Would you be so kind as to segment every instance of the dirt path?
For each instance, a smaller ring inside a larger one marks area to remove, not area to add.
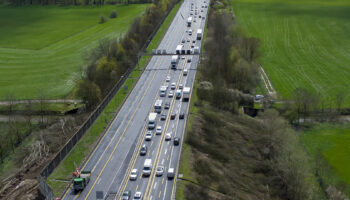
[[[264,83],[265,87],[268,91],[269,96],[274,99],[277,99],[277,94],[270,81],[267,75],[261,65],[260,64],[261,77]]]
[[[42,101],[46,103],[79,103],[83,101],[81,100],[65,99],[59,99],[45,100],[31,99],[33,100],[22,100],[6,101],[0,101],[0,105],[8,105],[12,103],[13,104],[27,104],[28,102],[29,101],[31,103],[40,103]]]

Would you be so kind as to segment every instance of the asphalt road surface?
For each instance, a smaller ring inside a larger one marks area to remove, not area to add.
[[[153,56],[145,70],[136,85],[118,114],[114,119],[104,136],[81,170],[91,171],[91,179],[86,188],[81,192],[76,192],[70,187],[64,194],[63,199],[89,199],[93,200],[97,199],[97,193],[102,194],[102,199],[120,199],[122,192],[129,190],[133,196],[137,190],[142,193],[143,199],[165,199],[167,200],[175,198],[175,187],[181,147],[183,140],[184,131],[189,108],[189,102],[179,99],[159,96],[159,89],[161,85],[170,84],[167,93],[169,93],[171,83],[176,83],[176,91],[181,84],[185,87],[191,87],[191,93],[199,59],[199,55],[185,55],[181,57],[176,70],[171,69],[170,64],[171,60],[171,56]],[[158,49],[165,49],[169,52],[175,52],[176,47],[185,38],[184,49],[189,49],[192,45],[200,47],[202,40],[197,40],[196,33],[198,28],[204,29],[207,10],[204,6],[209,4],[208,0],[185,0],[181,6],[160,45]],[[147,131],[148,117],[149,113],[154,111],[154,104],[157,99],[163,99],[163,102],[169,102],[171,107],[167,110],[163,108],[161,112],[167,115],[166,120],[160,120],[160,114],[157,115],[157,126],[162,126],[162,134],[156,135],[153,129],[153,136],[151,141],[145,141],[144,137]],[[146,158],[152,159],[152,171],[150,177],[143,177],[142,174],[143,165]],[[129,181],[129,175],[132,169],[138,169],[139,175],[137,179],[133,181]],[[176,174],[174,179],[167,179],[167,171],[170,167],[175,169]],[[155,176],[156,166],[164,166],[164,175],[157,177]],[[140,156],[139,150],[143,144],[147,144],[148,150],[146,156]],[[191,27],[187,27],[187,19],[190,15],[197,21],[192,23]],[[172,139],[169,141],[165,141],[165,136],[167,132],[172,132]],[[173,137],[180,137],[180,144],[176,146],[173,143]],[[185,119],[179,119],[179,113],[185,113]],[[171,120],[170,113],[176,113],[175,119]],[[192,29],[193,33],[191,37],[186,30]],[[188,75],[183,74],[184,68],[188,68]],[[166,83],[166,76],[170,76],[170,82]],[[197,15],[195,15],[195,10],[197,6]],[[204,17],[199,18],[199,14]],[[190,11],[192,6],[193,11]]]

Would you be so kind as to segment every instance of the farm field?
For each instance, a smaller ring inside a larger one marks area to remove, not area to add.
[[[0,6],[0,100],[5,98],[7,94],[14,94],[17,99],[37,99],[39,91],[45,95],[47,99],[62,98],[70,94],[75,84],[74,81],[79,74],[83,61],[84,53],[98,44],[98,41],[104,38],[117,37],[126,32],[134,18],[141,15],[145,10],[148,4],[133,4],[131,5],[124,5],[96,7],[85,6],[73,7],[43,6],[28,6],[18,7]],[[112,10],[117,10],[118,17],[114,19],[110,19],[104,24],[99,23],[101,14],[108,17]]]
[[[260,61],[265,71],[268,75],[280,99],[286,99],[290,98],[295,88],[300,87],[304,87],[312,91],[321,95],[333,108],[335,105],[333,101],[336,95],[340,92],[347,94],[350,92],[350,1],[346,0],[335,0],[329,1],[317,0],[232,0],[233,9],[239,24],[242,26],[244,32],[250,36],[259,38],[261,41],[261,48],[262,56]],[[343,106],[350,107],[350,95],[348,95]]]
[[[347,195],[350,195],[350,173],[348,169],[350,165],[350,160],[349,156],[350,152],[350,124],[344,125],[338,125],[320,124],[308,130],[303,133],[301,139],[304,144],[307,151],[313,160],[315,161],[317,155],[319,152],[322,156],[328,163],[331,169],[322,169],[323,173],[319,173],[326,184],[338,185],[336,186],[344,187],[344,182],[346,186],[345,189]]]

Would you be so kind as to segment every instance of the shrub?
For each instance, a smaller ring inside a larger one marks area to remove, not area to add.
[[[100,22],[98,23],[102,24],[106,22],[108,20],[106,16],[105,15],[101,15],[100,18]]]
[[[113,19],[111,18],[116,18],[117,17],[117,13],[114,9],[110,14],[110,18]]]

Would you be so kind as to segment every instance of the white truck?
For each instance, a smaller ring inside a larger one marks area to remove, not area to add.
[[[183,100],[184,101],[188,101],[190,97],[190,87],[184,87],[182,92]]]
[[[195,54],[199,54],[200,52],[200,50],[198,46],[194,47],[193,53]]]
[[[177,55],[173,55],[171,59],[171,67],[172,69],[176,69],[176,67],[179,61],[179,56]]]
[[[154,129],[156,125],[156,119],[157,113],[152,112],[152,113],[149,114],[148,123],[148,128],[150,129]]]
[[[165,97],[166,96],[167,86],[161,86],[160,89],[160,97]]]
[[[177,45],[176,50],[176,54],[181,54],[183,46],[184,45]]]
[[[202,39],[202,35],[203,35],[202,29],[198,29],[197,32],[197,40],[201,40]]]
[[[188,17],[187,22],[187,26],[190,27],[191,27],[192,21],[192,17]]]
[[[157,100],[156,101],[154,107],[155,112],[160,113],[161,113],[162,110],[163,100],[159,99]]]
[[[146,159],[144,163],[143,172],[143,176],[150,176],[152,168],[152,159]]]

